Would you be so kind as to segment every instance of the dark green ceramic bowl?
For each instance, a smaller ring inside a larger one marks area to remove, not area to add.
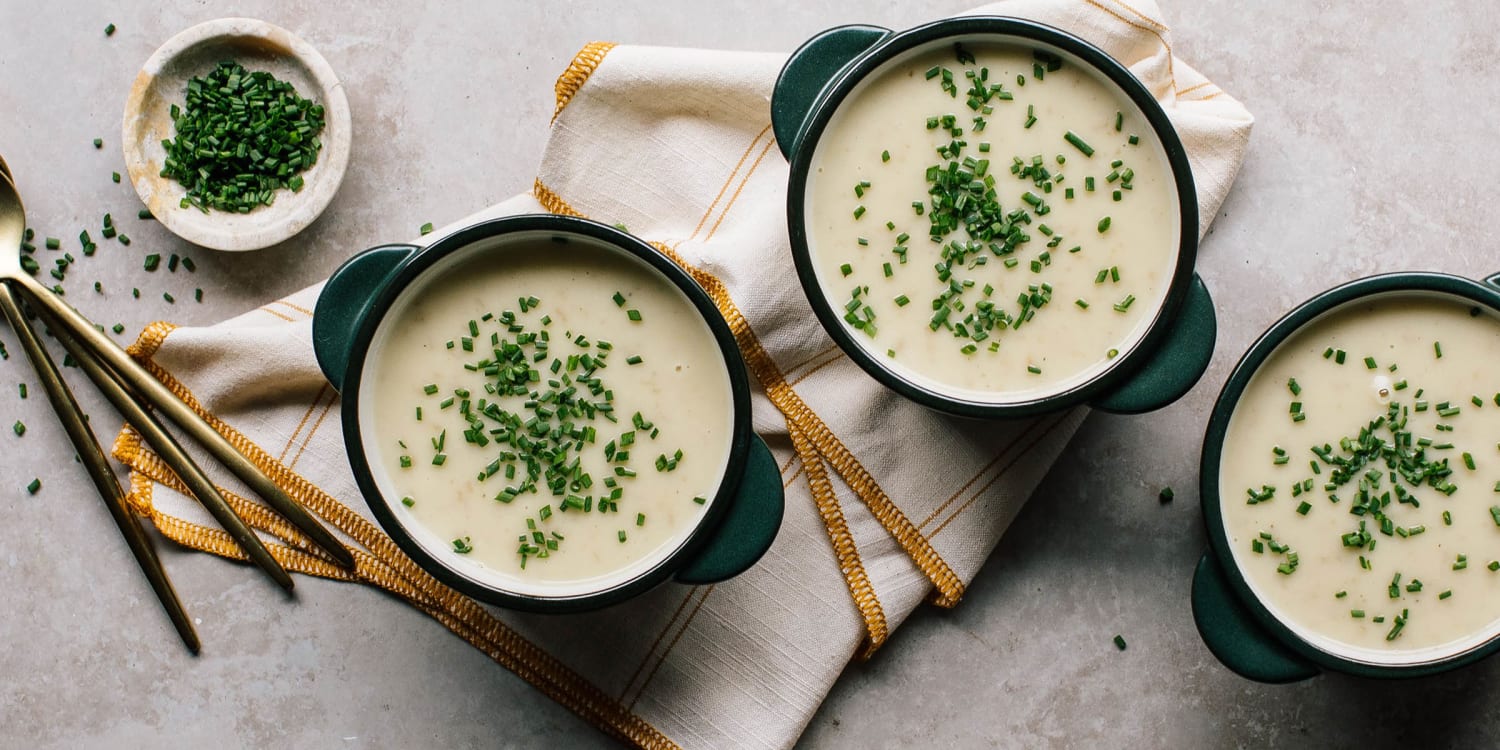
[[[1301,637],[1271,612],[1253,591],[1234,559],[1225,526],[1219,485],[1224,439],[1237,403],[1259,368],[1270,358],[1280,344],[1313,321],[1340,308],[1391,296],[1434,296],[1500,314],[1500,274],[1481,283],[1445,274],[1411,272],[1382,275],[1354,281],[1324,292],[1301,304],[1267,330],[1249,349],[1230,376],[1215,405],[1206,432],[1200,467],[1200,495],[1210,546],[1196,567],[1192,588],[1192,607],[1197,628],[1210,651],[1227,667],[1252,680],[1269,683],[1285,683],[1309,678],[1326,669],[1366,677],[1417,677],[1451,670],[1477,661],[1500,649],[1500,635],[1455,653],[1416,663],[1389,664],[1358,660],[1326,650]]]
[[[772,544],[783,514],[783,491],[779,471],[766,444],[751,432],[749,389],[745,368],[732,334],[706,293],[681,269],[649,245],[628,234],[592,221],[548,215],[524,215],[484,221],[448,235],[424,248],[412,245],[389,245],[371,249],[352,258],[333,274],[317,300],[313,324],[314,347],[321,369],[341,395],[343,432],[348,457],[359,487],[378,522],[408,556],[445,584],[482,601],[521,610],[544,612],[582,611],[614,604],[669,580],[693,584],[712,583],[735,576],[752,566]],[[587,242],[636,258],[685,295],[696,308],[716,340],[729,375],[733,403],[722,405],[732,412],[732,446],[722,481],[692,532],[671,553],[650,568],[621,583],[600,590],[556,596],[516,593],[475,572],[475,567],[418,540],[395,507],[401,499],[385,496],[373,470],[360,417],[363,381],[372,376],[365,364],[379,327],[400,323],[384,319],[394,304],[425,273],[441,262],[480,253],[503,253],[507,247],[540,239],[558,243]]]
[[[1163,407],[1184,395],[1200,378],[1211,358],[1216,332],[1214,308],[1206,287],[1193,271],[1197,248],[1198,211],[1195,190],[1185,151],[1164,111],[1137,78],[1107,54],[1082,39],[1049,26],[1010,17],[977,16],[948,19],[900,32],[874,26],[852,25],[831,29],[815,36],[790,56],[772,92],[772,123],[781,150],[789,160],[788,227],[795,264],[804,291],[825,330],[851,359],[885,386],[922,405],[954,415],[982,418],[1020,417],[1056,411],[1082,404],[1117,413],[1139,413]],[[864,78],[890,63],[933,49],[950,47],[957,42],[998,42],[1049,52],[1073,63],[1092,67],[1126,94],[1143,114],[1164,149],[1177,188],[1180,237],[1176,266],[1165,297],[1143,339],[1096,376],[1067,389],[1030,400],[981,401],[958,398],[914,381],[889,368],[857,342],[842,319],[841,301],[827,299],[813,264],[806,225],[807,181],[821,135],[842,103]]]

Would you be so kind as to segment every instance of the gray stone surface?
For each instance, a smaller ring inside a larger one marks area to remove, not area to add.
[[[1262,747],[1497,746],[1500,724],[1488,708],[1500,695],[1500,662],[1430,679],[1391,684],[1325,676],[1291,687],[1254,686],[1222,669],[1198,640],[1186,602],[1191,568],[1205,546],[1195,488],[1197,452],[1208,408],[1239,353],[1287,307],[1336,282],[1379,271],[1421,267],[1476,276],[1500,269],[1492,212],[1500,71],[1500,13],[1489,3],[1438,2],[1403,10],[1359,4],[1164,0],[1178,52],[1248,104],[1259,120],[1245,169],[1204,247],[1199,268],[1220,302],[1220,348],[1208,376],[1183,402],[1148,417],[1093,416],[955,611],[920,610],[871,663],[852,666],[801,740],[804,747],[1005,746]],[[819,28],[852,20],[903,26],[963,8],[957,0],[721,7],[687,0],[653,3],[360,3],[28,3],[0,2],[0,151],[13,168],[38,230],[71,243],[110,210],[136,242],[130,249],[109,243],[69,277],[70,299],[103,324],[212,323],[314,282],[363,246],[405,238],[426,220],[440,224],[528,188],[544,142],[554,79],[580,45],[594,39],[740,49],[788,49]],[[600,735],[413,610],[362,588],[302,579],[294,604],[249,569],[167,549],[163,556],[207,643],[198,660],[183,652],[82,472],[67,461],[66,442],[39,392],[19,402],[14,383],[32,378],[7,330],[0,333],[13,358],[0,364],[0,421],[25,420],[26,437],[0,439],[0,747],[463,747],[602,744]],[[324,218],[294,242],[237,256],[190,249],[136,216],[133,192],[108,177],[121,166],[118,116],[138,65],[170,34],[204,19],[240,13],[291,27],[320,50],[348,85],[356,145],[345,184]],[[145,252],[192,254],[197,274],[145,274],[139,262]],[[113,436],[116,420],[89,392],[100,435]],[[1174,504],[1157,504],[1160,485],[1178,489]],[[47,484],[34,498],[22,488],[35,475]],[[1130,641],[1124,653],[1109,642],[1116,632]]]

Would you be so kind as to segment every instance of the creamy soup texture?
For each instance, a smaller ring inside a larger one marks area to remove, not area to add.
[[[907,379],[953,397],[990,402],[1020,401],[1062,391],[1096,377],[1139,341],[1154,320],[1172,278],[1178,254],[1180,224],[1175,183],[1165,152],[1138,107],[1103,76],[1076,60],[1019,46],[972,41],[918,52],[882,65],[846,97],[818,140],[808,180],[806,206],[808,245],[824,293],[862,348]]]
[[[536,235],[456,256],[428,271],[385,318],[367,359],[367,454],[398,517],[431,552],[476,578],[501,581],[506,590],[543,595],[595,591],[632,578],[673,552],[694,528],[720,483],[732,440],[731,395],[726,366],[712,333],[686,296],[646,264],[620,251],[577,238],[561,244]]]
[[[1389,295],[1336,308],[1284,341],[1256,372],[1234,410],[1225,439],[1219,486],[1226,529],[1233,556],[1259,598],[1300,636],[1327,651],[1371,662],[1416,662],[1460,652],[1486,639],[1500,627],[1500,375],[1492,364],[1500,346],[1500,319],[1457,298]]]

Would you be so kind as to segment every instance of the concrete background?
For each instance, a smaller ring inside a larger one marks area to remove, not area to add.
[[[1205,546],[1195,487],[1200,433],[1217,390],[1241,351],[1284,310],[1329,285],[1373,272],[1421,268],[1476,276],[1500,270],[1492,216],[1500,116],[1500,9],[1489,3],[1363,4],[1162,0],[1178,53],[1248,105],[1259,119],[1243,173],[1204,245],[1199,268],[1220,302],[1220,347],[1207,377],[1184,401],[1148,417],[1093,416],[955,611],[920,610],[871,663],[851,666],[801,740],[805,747],[1005,746],[1260,747],[1497,746],[1500,722],[1489,709],[1500,696],[1500,660],[1441,677],[1393,684],[1327,676],[1289,687],[1256,686],[1229,673],[1208,654],[1193,628],[1187,600],[1191,569]],[[162,4],[4,1],[0,8],[0,148],[13,169],[37,230],[72,242],[110,210],[136,242],[83,260],[69,278],[70,299],[102,324],[124,323],[130,336],[153,319],[206,325],[315,282],[360,248],[409,237],[422,222],[445,223],[530,187],[553,105],[552,82],[582,43],[596,41],[787,51],[818,29],[852,20],[901,27],[963,9],[969,0],[724,5],[693,2],[398,3],[200,2]],[[164,559],[208,646],[198,660],[183,651],[81,470],[66,462],[66,442],[8,330],[0,335],[13,357],[0,363],[0,422],[26,421],[27,435],[0,437],[0,747],[463,747],[604,744],[603,737],[416,611],[359,587],[301,579],[295,605],[247,568],[164,548]],[[117,134],[125,92],[140,65],[166,37],[199,21],[230,15],[256,16],[293,29],[321,51],[347,85],[357,139],[346,182],[325,216],[294,242],[248,255],[193,250],[135,215],[135,195],[108,177],[122,166]],[[145,252],[190,254],[197,274],[144,273]],[[80,388],[101,436],[113,436],[117,419],[91,392]],[[1174,504],[1157,504],[1160,485],[1178,489]],[[14,384],[32,382],[33,397],[18,401]],[[33,475],[46,483],[36,497],[23,490]],[[1130,641],[1124,653],[1109,642],[1116,632]]]

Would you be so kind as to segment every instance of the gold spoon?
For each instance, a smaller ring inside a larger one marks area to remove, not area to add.
[[[14,291],[9,285],[0,284],[0,311],[7,320],[39,377],[49,400],[76,451],[142,570],[187,647],[195,654],[201,650],[200,640],[138,519],[128,507],[125,495],[96,438],[84,419],[80,408],[20,307]],[[23,233],[23,221],[0,200],[0,247],[19,246]],[[0,178],[0,193],[15,194],[7,170]],[[12,205],[20,205],[17,197]]]
[[[142,407],[125,386],[49,319],[49,327],[85,372],[128,423],[132,424],[236,542],[251,561],[261,568],[279,585],[290,592],[294,587],[293,580],[256,535],[232,509],[208,477],[153,415]],[[0,177],[12,180],[8,166],[0,157]]]
[[[8,179],[0,187],[0,281],[22,291],[35,307],[45,312],[60,330],[66,331],[83,350],[93,355],[106,370],[111,371],[138,396],[193,438],[276,511],[343,567],[354,569],[354,556],[327,529],[225,438],[136,362],[116,343],[93,326],[91,322],[23,270],[18,255],[4,251],[5,247],[19,247],[24,230],[24,209],[17,192]]]
[[[128,390],[69,334],[63,331],[51,315],[44,314],[43,319],[47,326],[127,423],[132,425],[173,470],[187,487],[252,561],[287,591],[293,590],[294,583],[287,571],[278,563],[260,539],[233,510],[204,472],[152,413],[143,408]]]

